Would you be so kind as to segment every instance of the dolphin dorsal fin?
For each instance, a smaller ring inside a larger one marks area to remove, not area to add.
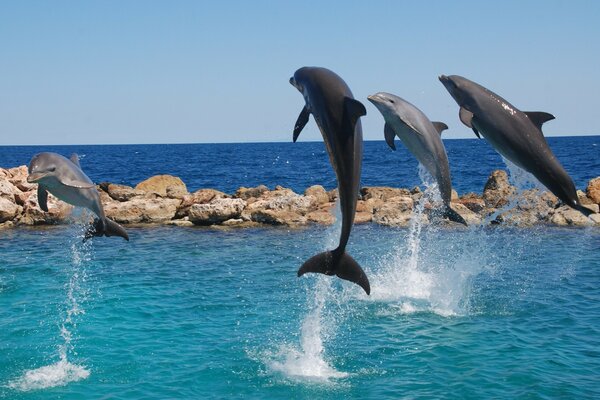
[[[309,119],[310,112],[307,107],[306,104],[301,111],[295,124],[293,134],[293,142],[296,142],[297,139],[302,130],[307,123]]]
[[[384,134],[385,140],[388,145],[391,149],[395,151],[396,147],[394,141],[396,135],[391,125],[386,122],[384,126]]]
[[[541,130],[542,124],[548,121],[556,118],[551,114],[544,112],[524,112],[533,124]]]
[[[435,128],[440,135],[440,137],[443,131],[448,129],[448,127],[445,123],[437,121],[432,121],[432,123]]]
[[[476,136],[480,139],[481,139],[481,137],[477,129],[473,126],[472,122],[474,115],[469,111],[462,107],[461,106],[459,113],[459,117],[461,121],[463,124],[472,129]]]
[[[78,167],[81,168],[79,160],[79,157],[77,153],[73,153],[73,155],[72,153],[69,159]]]

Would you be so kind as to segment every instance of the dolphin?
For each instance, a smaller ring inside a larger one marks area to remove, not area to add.
[[[436,180],[445,207],[444,216],[454,221],[467,225],[463,217],[451,208],[451,192],[452,188],[447,154],[441,138],[441,132],[449,127],[441,122],[431,122],[422,111],[404,99],[389,93],[380,92],[368,97],[368,100],[376,106],[383,116],[385,121],[384,129],[385,141],[395,151],[394,137],[398,136],[404,144]]]
[[[93,236],[120,236],[129,241],[128,235],[124,228],[106,217],[100,200],[100,196],[95,186],[89,178],[80,168],[78,156],[74,154],[68,159],[59,154],[50,152],[42,152],[34,156],[29,164],[27,182],[38,184],[38,200],[40,208],[44,211],[48,212],[47,200],[49,191],[59,199],[75,206],[87,208],[97,215],[93,225],[85,235],[85,240]]]
[[[342,226],[339,244],[336,249],[315,255],[304,263],[298,271],[298,277],[311,271],[329,275],[335,275],[342,279],[350,281],[360,286],[366,293],[370,294],[369,280],[361,267],[345,250],[354,220],[359,190],[363,149],[360,117],[366,115],[366,110],[363,104],[355,100],[347,84],[336,74],[328,69],[316,67],[304,67],[297,70],[289,82],[302,93],[306,103],[299,115],[293,131],[293,141],[295,142],[312,114],[321,132],[329,155],[330,162],[337,176],[342,218]]]
[[[544,112],[522,112],[500,96],[480,85],[463,77],[455,75],[448,76],[442,75],[438,78],[460,107],[459,117],[462,122],[474,131],[477,136],[483,135],[498,153],[521,168],[529,172],[564,203],[587,216],[594,212],[581,205],[577,195],[575,186],[573,181],[551,150],[541,130],[542,124],[555,118],[552,114]]]

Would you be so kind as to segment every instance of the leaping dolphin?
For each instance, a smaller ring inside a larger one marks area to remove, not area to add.
[[[591,210],[581,205],[573,181],[553,153],[541,131],[542,124],[555,118],[552,114],[541,112],[522,112],[500,96],[480,85],[463,77],[455,75],[447,76],[441,75],[439,79],[460,107],[459,117],[462,122],[473,130],[477,136],[483,135],[498,153],[518,166],[534,175],[539,181],[564,203],[586,215],[592,214]]]
[[[385,119],[384,131],[385,141],[395,151],[394,137],[398,136],[404,144],[436,180],[445,207],[444,216],[453,221],[468,225],[463,217],[451,208],[451,194],[452,190],[449,165],[446,151],[441,138],[442,131],[448,128],[443,122],[431,122],[422,111],[404,99],[389,93],[381,92],[367,97],[379,110]]]
[[[342,226],[339,244],[336,249],[315,255],[304,263],[298,271],[298,277],[311,271],[335,276],[358,284],[367,294],[371,294],[369,280],[361,267],[345,250],[354,220],[360,182],[363,147],[360,117],[366,115],[366,110],[363,104],[355,100],[347,84],[336,74],[328,69],[315,67],[303,67],[296,71],[289,82],[303,94],[306,103],[301,112],[294,127],[293,138],[294,143],[312,114],[322,134],[329,156],[331,164],[337,176],[342,217]]]
[[[44,211],[48,212],[47,199],[49,192],[61,200],[73,205],[86,208],[94,212],[97,216],[92,227],[86,232],[84,240],[94,236],[120,236],[129,241],[128,235],[124,228],[106,217],[96,187],[80,168],[78,156],[74,154],[68,159],[56,153],[48,152],[36,154],[32,159],[28,168],[29,175],[27,179],[28,183],[38,183],[38,200],[40,208]]]

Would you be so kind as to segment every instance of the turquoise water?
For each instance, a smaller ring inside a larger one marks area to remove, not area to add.
[[[129,228],[130,243],[110,237],[81,244],[81,225],[0,231],[0,397],[13,399],[148,398],[379,398],[599,398],[600,389],[600,232],[596,229],[474,227],[454,229],[414,226],[407,229],[382,228],[374,225],[355,226],[348,250],[370,275],[373,294],[368,298],[357,286],[320,276],[296,278],[296,270],[305,258],[336,243],[339,225],[327,228],[219,230],[169,227]]]

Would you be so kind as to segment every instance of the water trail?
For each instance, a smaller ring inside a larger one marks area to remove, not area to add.
[[[307,312],[301,323],[300,340],[300,347],[287,345],[280,346],[279,350],[267,360],[267,364],[271,370],[280,373],[289,378],[321,382],[329,382],[330,379],[347,377],[347,373],[338,371],[325,360],[325,350],[324,343],[334,337],[335,329],[339,323],[337,319],[327,313],[327,306],[331,299],[332,283],[333,278],[317,274],[315,278],[316,282],[314,286],[307,289]],[[341,228],[341,217],[339,211],[339,200],[335,205],[336,224],[329,228],[325,243],[324,250],[330,250],[337,247]]]
[[[472,279],[486,267],[486,237],[481,228],[472,227],[467,230],[460,229],[450,230],[440,228],[437,222],[427,225],[424,213],[426,202],[440,204],[441,198],[437,184],[420,164],[418,173],[426,189],[416,205],[408,230],[399,232],[398,244],[392,253],[382,259],[377,273],[373,274],[373,287],[371,301],[388,302],[402,313],[431,312],[444,316],[466,314],[468,307],[468,298]]]
[[[68,359],[76,354],[73,342],[73,336],[76,329],[77,316],[84,314],[83,304],[87,298],[88,293],[84,285],[87,277],[86,267],[91,259],[91,241],[82,244],[83,231],[80,225],[69,231],[77,229],[79,234],[70,242],[70,259],[66,264],[65,273],[68,279],[65,285],[66,297],[64,308],[60,313],[63,314],[59,329],[62,341],[58,346],[58,361],[52,364],[27,371],[20,377],[10,382],[7,387],[21,391],[30,391],[66,385],[71,382],[75,382],[89,377],[90,371],[83,366],[71,363]],[[74,236],[74,232],[71,232],[70,238]]]

